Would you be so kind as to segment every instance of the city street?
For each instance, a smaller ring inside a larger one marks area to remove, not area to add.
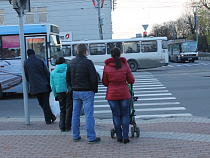
[[[210,61],[199,60],[194,63],[169,63],[169,66],[165,67],[156,68],[148,69],[143,69],[133,73],[136,80],[134,86],[134,96],[138,97],[138,100],[134,104],[136,112],[136,118],[142,118],[146,119],[160,117],[185,116],[193,116],[210,117],[210,109],[209,105],[210,101]],[[20,94],[12,94],[0,100],[0,117],[24,117],[24,109],[22,95]],[[105,98],[106,89],[100,82],[99,87],[99,91],[95,97],[95,117],[100,119],[105,118],[111,118],[111,112],[108,104]],[[29,95],[29,107],[30,117],[43,117],[43,113],[35,97]]]

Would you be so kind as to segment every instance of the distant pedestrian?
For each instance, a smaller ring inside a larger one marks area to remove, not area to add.
[[[26,59],[24,63],[24,67],[26,78],[30,85],[30,91],[31,95],[36,95],[37,98],[40,106],[42,107],[44,114],[46,124],[49,124],[53,123],[56,119],[51,110],[49,104],[49,95],[51,90],[50,85],[50,73],[45,63],[42,59],[37,57],[33,49],[27,49],[28,59]]]
[[[106,99],[110,105],[112,111],[114,127],[116,132],[117,140],[119,142],[124,142],[125,144],[130,142],[128,134],[129,132],[129,125],[130,121],[129,116],[129,105],[131,96],[130,93],[129,88],[127,83],[132,84],[133,84],[135,80],[125,57],[119,57],[121,56],[121,52],[119,48],[118,47],[114,47],[111,51],[111,57],[113,57],[106,60],[105,61],[105,66],[104,68],[102,81],[105,87],[106,86],[107,87],[106,98]]]
[[[97,94],[98,90],[98,79],[96,71],[94,66],[91,60],[87,59],[86,54],[87,56],[87,48],[85,44],[79,44],[77,47],[77,56],[69,62],[67,66],[67,71],[66,78],[68,85],[69,83],[72,88],[73,92],[73,112],[72,123],[73,137],[73,141],[76,142],[80,140],[81,139],[80,132],[80,115],[82,104],[84,107],[85,116],[86,122],[86,126],[88,142],[90,144],[100,141],[100,137],[96,137],[95,130],[95,120],[93,115],[94,111],[94,97],[96,92]]]
[[[55,69],[51,72],[50,77],[50,83],[53,94],[55,97],[55,99],[59,101],[60,109],[60,119],[59,126],[62,132],[66,131],[67,132],[71,130],[72,112],[73,105],[72,101],[72,97],[67,95],[66,91],[67,87],[66,77],[67,65],[64,57],[59,57],[56,61],[55,65],[56,63]]]

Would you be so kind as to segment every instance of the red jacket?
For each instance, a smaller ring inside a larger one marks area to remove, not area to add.
[[[122,67],[117,70],[116,71],[115,64],[115,60],[114,58],[110,58],[106,60],[105,59],[105,64],[104,68],[102,81],[104,85],[105,86],[107,87],[106,98],[106,100],[121,100],[130,99],[131,97],[128,85],[126,83],[133,84],[135,80],[128,64],[127,63],[126,58],[122,57],[120,57]]]

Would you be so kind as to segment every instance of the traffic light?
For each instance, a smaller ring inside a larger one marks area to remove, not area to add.
[[[147,37],[147,33],[148,32],[144,31],[144,37]]]
[[[23,9],[28,11],[29,13],[30,11],[30,0],[11,0],[8,2],[12,3],[10,2],[12,1],[13,7],[13,9],[21,9],[19,8],[23,7]]]

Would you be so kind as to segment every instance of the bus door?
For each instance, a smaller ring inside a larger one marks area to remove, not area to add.
[[[36,56],[41,58],[45,61],[46,65],[48,65],[47,58],[46,40],[46,36],[40,36],[36,37],[26,37],[26,52],[29,49],[33,49],[35,52]]]
[[[168,41],[164,40],[162,42],[161,56],[161,62],[166,64],[164,65],[167,66],[169,62],[168,51],[167,42]]]

